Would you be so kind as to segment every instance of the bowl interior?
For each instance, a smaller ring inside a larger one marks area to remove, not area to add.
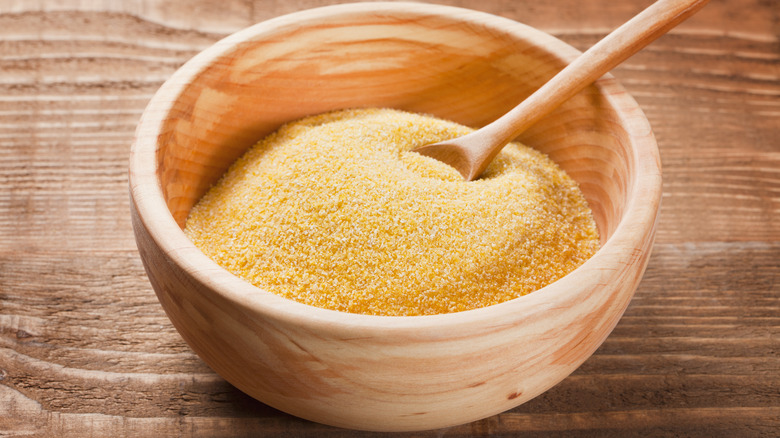
[[[474,127],[489,123],[521,101],[575,57],[578,51],[539,31],[505,20],[491,21],[489,25],[465,12],[438,15],[395,11],[392,16],[365,9],[329,9],[326,13],[308,14],[304,20],[276,19],[248,29],[220,42],[225,48],[210,51],[208,57],[197,58],[184,68],[191,76],[166,115],[157,143],[157,174],[168,208],[181,228],[192,206],[247,148],[285,122],[329,110],[359,107],[387,107],[430,114]],[[519,140],[549,155],[579,183],[595,215],[603,243],[610,237],[624,214],[633,176],[632,140],[621,112],[609,96],[622,93],[622,88],[608,76],[588,88],[522,135]]]

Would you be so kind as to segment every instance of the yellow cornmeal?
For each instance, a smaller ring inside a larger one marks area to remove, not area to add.
[[[415,147],[469,133],[469,128],[427,116],[381,109],[339,111],[310,117],[286,125],[250,149],[194,207],[186,223],[185,233],[203,252],[232,273],[268,291],[310,305],[347,312],[380,315],[421,315],[462,311],[496,304],[530,293],[566,275],[588,259],[598,248],[598,233],[590,211],[576,183],[543,154],[521,145],[511,144],[502,151],[479,180],[466,183],[452,167],[409,151]]]

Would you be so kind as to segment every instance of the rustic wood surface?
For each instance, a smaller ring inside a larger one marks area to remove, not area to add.
[[[176,2],[171,0],[106,1],[54,0],[0,0],[0,436],[32,435],[47,436],[374,436],[370,433],[346,431],[297,419],[252,400],[222,380],[196,357],[167,320],[141,267],[130,224],[127,169],[129,147],[141,112],[155,90],[181,63],[223,36],[248,25],[284,13],[335,2],[324,0],[261,1],[237,0]],[[550,391],[511,411],[466,425],[405,436],[778,436],[780,432],[780,8],[775,0],[716,0],[694,17],[613,71],[642,106],[655,130],[664,166],[664,197],[656,244],[645,278],[621,322],[599,350],[573,374]],[[460,0],[447,3],[499,14],[539,27],[583,50],[646,6],[650,0],[605,1]]]

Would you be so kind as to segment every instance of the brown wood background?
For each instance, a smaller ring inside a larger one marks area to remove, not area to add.
[[[134,243],[128,212],[127,165],[134,129],[143,108],[160,84],[182,63],[223,36],[258,21],[292,11],[335,2],[327,0],[191,0],[86,1],[82,0],[0,0],[0,436],[374,436],[315,424],[282,413],[246,397],[207,368],[184,343],[165,316],[145,276]],[[627,313],[601,348],[574,374],[543,395],[511,411],[472,424],[404,436],[686,436],[721,437],[780,436],[780,3],[776,0],[714,0],[702,12],[625,63],[614,72],[647,113],[660,145],[665,177],[662,213],[656,244],[648,270]],[[491,12],[537,26],[583,50],[647,5],[651,0],[459,0],[445,3]]]

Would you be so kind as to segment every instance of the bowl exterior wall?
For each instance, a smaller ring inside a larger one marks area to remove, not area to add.
[[[318,325],[294,325],[271,316],[259,316],[249,305],[215,293],[212,286],[201,283],[156,245],[134,210],[134,226],[145,269],[164,309],[186,342],[217,373],[249,395],[277,409],[314,421],[347,428],[381,431],[407,431],[447,427],[476,420],[508,410],[536,396],[563,380],[591,355],[613,329],[628,304],[647,263],[651,241],[623,269],[607,271],[595,282],[613,287],[583,287],[568,281],[559,292],[571,296],[567,306],[557,306],[540,299],[525,308],[523,317],[507,318],[496,317],[490,324],[468,321],[456,328],[421,327],[418,331],[392,330],[392,317],[384,329],[368,330],[358,324],[329,331]]]

